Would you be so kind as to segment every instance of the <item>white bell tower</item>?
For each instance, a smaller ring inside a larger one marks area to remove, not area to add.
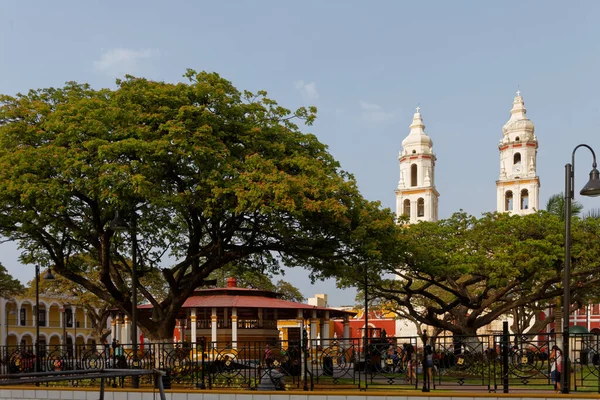
[[[396,192],[396,214],[399,218],[402,214],[407,216],[411,224],[420,221],[438,221],[438,202],[439,194],[435,187],[434,181],[435,175],[434,171],[436,158],[432,151],[432,139],[424,132],[425,126],[422,120],[419,107],[417,107],[410,129],[410,133],[402,142],[402,150],[399,154],[400,178]]]
[[[510,118],[503,128],[503,137],[499,144],[500,158],[500,174],[497,183],[497,211],[521,215],[533,213],[539,210],[539,194],[540,180],[536,173],[536,161],[538,142],[534,132],[534,124],[526,117],[526,109],[520,91],[516,92]]]

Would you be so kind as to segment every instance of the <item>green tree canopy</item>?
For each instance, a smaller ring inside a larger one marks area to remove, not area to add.
[[[380,265],[378,274],[369,274],[369,295],[383,298],[401,314],[408,315],[415,321],[459,334],[475,334],[477,330],[513,309],[524,306],[532,310],[545,308],[549,302],[562,294],[562,272],[564,252],[563,224],[558,217],[544,211],[522,217],[505,214],[488,214],[478,219],[460,212],[446,220],[403,226],[400,240],[408,246],[401,263],[396,265]],[[599,241],[600,225],[599,220],[574,218],[573,223],[572,279],[571,284],[574,301],[583,302],[587,292],[598,285],[600,278],[600,245]],[[345,274],[344,284],[351,284],[354,274]],[[363,281],[354,279],[354,284],[360,288]],[[544,325],[540,321],[535,329]]]
[[[23,293],[24,288],[20,281],[12,277],[4,266],[0,263],[0,297],[7,298]]]
[[[21,262],[52,266],[52,270],[128,314],[131,310],[131,232],[117,233],[109,226],[117,211],[130,222],[135,211],[138,263],[145,272],[156,270],[164,280],[165,294],[160,298],[141,282],[138,286],[142,298],[153,305],[152,316],[141,314],[137,321],[151,339],[169,339],[182,304],[215,271],[231,262],[258,273],[279,271],[281,265],[308,268],[314,277],[354,265],[357,259],[384,257],[386,234],[394,225],[392,213],[361,197],[353,177],[346,173],[314,135],[302,133],[293,121],[313,122],[316,110],[312,106],[292,112],[266,97],[266,92],[241,92],[217,74],[187,70],[187,83],[173,84],[132,77],[117,81],[117,89],[94,90],[88,85],[71,82],[60,88],[33,90],[26,94],[0,97],[0,234],[19,243],[22,250]],[[91,274],[76,261],[81,256],[90,257],[98,274]],[[159,262],[169,256],[176,261],[166,268]]]

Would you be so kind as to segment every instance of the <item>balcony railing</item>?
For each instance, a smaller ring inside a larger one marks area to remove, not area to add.
[[[277,321],[265,320],[262,321],[262,325],[261,327],[258,319],[239,319],[237,322],[238,329],[273,329],[277,328]],[[196,329],[212,329],[212,319],[200,319],[196,321]],[[217,319],[217,329],[231,329],[231,321],[226,321],[222,319]]]

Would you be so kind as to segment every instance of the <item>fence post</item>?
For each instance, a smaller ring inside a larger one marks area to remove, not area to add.
[[[304,354],[303,360],[304,374],[304,384],[303,389],[304,391],[308,391],[308,376],[307,378],[308,370],[308,364],[307,360],[308,354],[308,335],[307,330],[303,328],[302,333],[302,343],[301,345],[303,354]]]
[[[502,347],[502,366],[503,388],[503,393],[509,393],[509,346],[510,346],[508,325],[508,321],[504,321],[503,324]]]

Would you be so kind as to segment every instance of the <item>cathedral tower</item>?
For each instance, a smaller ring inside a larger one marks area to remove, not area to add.
[[[510,118],[503,128],[503,137],[499,144],[500,158],[500,174],[497,183],[497,211],[521,215],[533,213],[539,210],[539,192],[540,180],[536,173],[536,160],[538,144],[534,131],[534,124],[526,117],[526,111],[521,93],[517,91],[510,114]]]
[[[425,126],[422,120],[419,107],[417,107],[410,129],[410,133],[402,142],[402,150],[399,154],[400,178],[396,192],[396,216],[406,215],[409,219],[409,223],[415,223],[419,221],[438,221],[438,200],[439,196],[434,183],[435,156],[432,151],[432,139],[424,132]]]

